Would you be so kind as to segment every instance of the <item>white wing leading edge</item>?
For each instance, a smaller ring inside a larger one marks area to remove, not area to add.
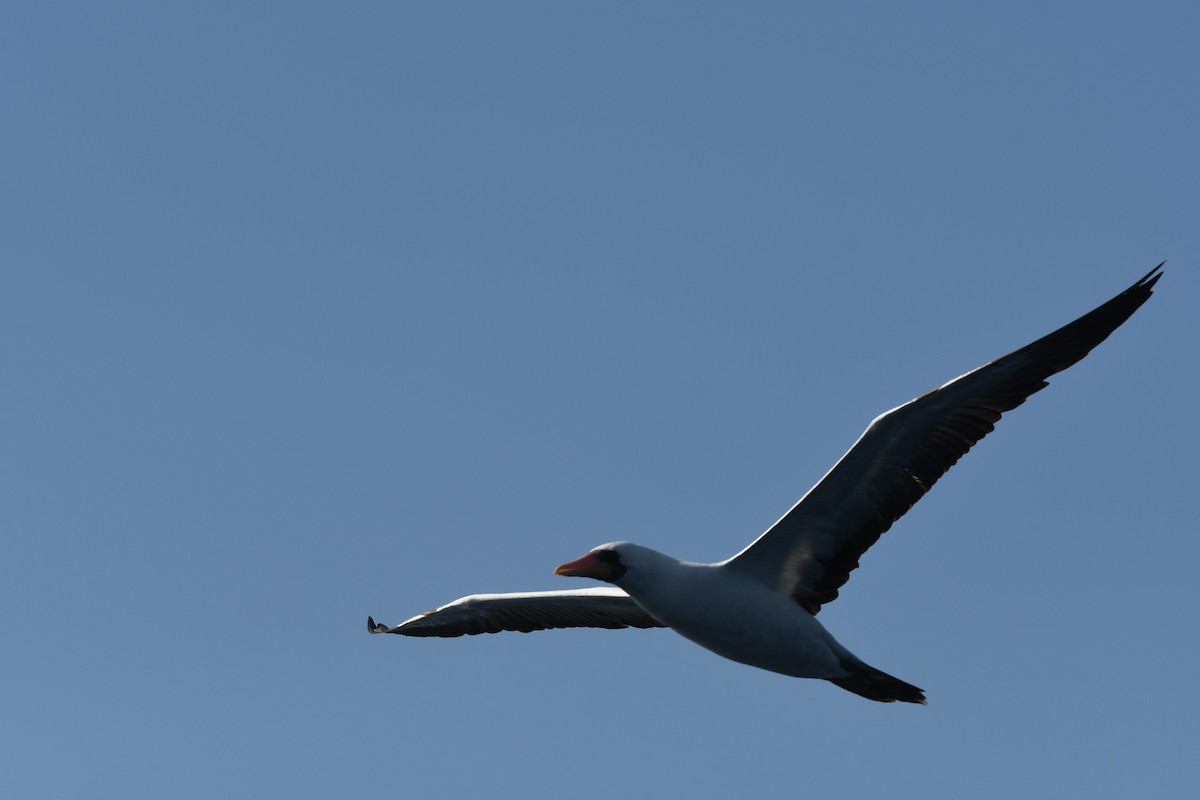
[[[639,628],[665,627],[645,611],[623,591],[612,586],[576,590],[471,595],[411,618],[394,627],[385,626],[368,617],[369,633],[390,633],[413,636],[451,637],[505,631],[528,632],[547,629],[581,627],[617,629],[630,627]]]

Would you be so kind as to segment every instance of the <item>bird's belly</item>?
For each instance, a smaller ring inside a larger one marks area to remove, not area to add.
[[[650,613],[689,640],[731,660],[794,677],[828,677],[842,674],[840,647],[816,619],[792,600],[772,592],[763,594],[748,604],[742,595],[734,602],[722,602],[720,597],[698,592],[686,603],[667,607],[637,598]]]

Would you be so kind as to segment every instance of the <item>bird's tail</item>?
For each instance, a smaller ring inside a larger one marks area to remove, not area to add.
[[[842,665],[850,673],[843,677],[829,678],[830,682],[846,690],[872,700],[883,702],[904,702],[926,704],[923,690],[876,669],[858,660],[843,660]]]

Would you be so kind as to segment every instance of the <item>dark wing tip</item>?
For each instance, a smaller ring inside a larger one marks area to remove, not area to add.
[[[1165,259],[1161,262],[1142,278],[1131,288],[1144,288],[1148,289],[1152,288],[1157,281],[1162,277],[1162,268],[1167,261]]]
[[[391,628],[385,624],[377,623],[373,620],[373,617],[369,616],[367,623],[367,629],[369,633],[374,634],[391,632]]]
[[[1167,260],[1163,260],[1149,272],[1118,297],[1124,297],[1135,293],[1141,295],[1144,299],[1149,297],[1153,288],[1164,273],[1162,269]]]

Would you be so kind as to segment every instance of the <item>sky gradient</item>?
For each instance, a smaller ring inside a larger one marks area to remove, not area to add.
[[[1200,250],[1200,14],[1193,3],[921,3],[361,3],[41,3],[9,8],[0,31],[5,157],[0,178],[0,357],[4,366],[0,594],[3,675],[0,793],[7,797],[756,797],[1194,797],[1197,790],[1196,477],[1197,254]],[[760,534],[836,461],[875,415],[1061,326],[1122,290],[1169,257],[1155,296],[1102,346],[1009,416],[873,548],[821,621],[864,661],[927,690],[929,707],[874,704],[819,681],[789,679],[721,660],[667,631],[567,631],[426,641],[367,635],[366,615],[389,624],[468,593],[590,586],[551,572],[598,543],[628,538],[688,560],[724,559]]]

